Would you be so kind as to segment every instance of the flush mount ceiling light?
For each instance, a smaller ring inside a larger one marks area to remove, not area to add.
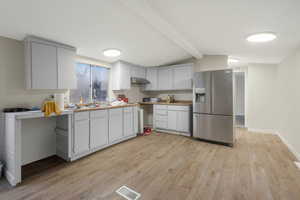
[[[121,55],[121,51],[117,49],[107,49],[103,51],[103,55],[107,57],[111,57],[111,58],[120,56]]]
[[[269,32],[265,32],[263,33],[259,33],[253,34],[251,35],[246,38],[248,42],[252,42],[259,43],[267,42],[275,40],[277,37],[275,33]]]
[[[239,59],[233,58],[228,58],[228,63],[238,63],[239,61]]]

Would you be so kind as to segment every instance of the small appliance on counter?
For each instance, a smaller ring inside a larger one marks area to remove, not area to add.
[[[30,108],[20,107],[15,107],[13,108],[4,108],[3,111],[5,113],[22,112],[24,112],[31,111],[31,109]]]
[[[168,95],[166,99],[166,102],[168,103],[172,103],[176,100],[175,99],[173,95]]]
[[[160,98],[156,98],[146,97],[148,98],[143,98],[143,102],[159,102],[162,100]]]
[[[124,94],[120,94],[120,96],[119,94],[117,99],[120,101],[122,101],[128,103],[128,99]]]

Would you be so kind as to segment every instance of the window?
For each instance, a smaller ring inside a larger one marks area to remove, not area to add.
[[[79,103],[80,101],[81,96],[83,100],[83,103],[89,103],[95,101],[97,102],[106,101],[108,93],[108,84],[109,70],[108,68],[92,65],[80,63],[77,63],[76,66],[77,85],[77,89],[73,90],[70,91],[70,99],[72,103]]]

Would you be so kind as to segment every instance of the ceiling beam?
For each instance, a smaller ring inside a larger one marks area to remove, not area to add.
[[[148,0],[119,0],[120,4],[121,3],[125,6],[130,10],[131,10],[138,16],[144,19],[145,22],[151,26],[157,31],[164,35],[166,38],[170,40],[190,54],[195,58],[200,59],[203,55],[199,52],[197,48],[175,29],[175,28],[159,15],[147,1]]]

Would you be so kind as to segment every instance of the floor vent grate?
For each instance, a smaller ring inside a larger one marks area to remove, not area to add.
[[[126,186],[123,186],[119,188],[116,192],[117,193],[121,196],[128,200],[138,200],[141,196],[142,195],[138,193],[131,189]]]
[[[296,162],[294,162],[299,169],[300,169],[300,162],[294,161]]]

